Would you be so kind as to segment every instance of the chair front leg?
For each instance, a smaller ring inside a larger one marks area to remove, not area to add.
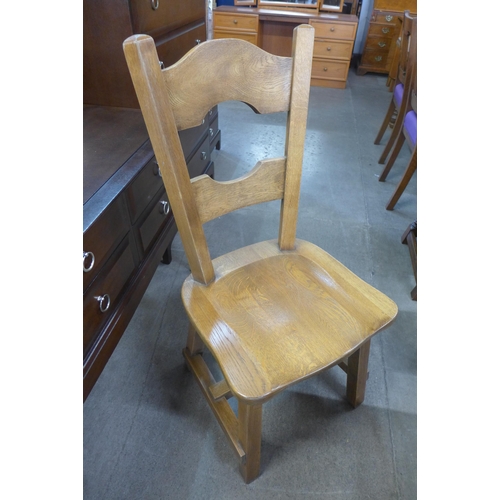
[[[347,384],[346,395],[350,404],[355,408],[363,402],[365,395],[366,383],[368,376],[368,364],[370,348],[370,340],[368,340],[355,352],[347,359]]]
[[[202,353],[204,348],[204,344],[193,325],[190,322],[188,331],[186,348],[191,356]]]
[[[240,460],[240,472],[246,484],[251,482],[258,477],[260,469],[261,435],[262,429],[262,405],[250,405],[238,400],[238,410],[239,440],[245,453],[244,457]]]

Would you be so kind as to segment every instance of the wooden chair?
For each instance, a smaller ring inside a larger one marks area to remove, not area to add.
[[[232,39],[211,40],[198,45],[171,67],[161,70],[153,39],[145,35],[134,35],[124,42],[125,55],[191,271],[182,288],[182,298],[190,324],[184,356],[203,393],[238,457],[241,474],[247,483],[258,477],[260,464],[262,404],[292,385],[335,365],[340,365],[347,374],[347,399],[354,408],[364,400],[371,337],[391,323],[398,312],[394,302],[355,275],[327,253],[311,243],[296,239],[299,192],[308,107],[314,35],[314,29],[307,24],[295,28],[292,58],[272,55],[245,41]],[[260,161],[247,175],[232,181],[218,182],[205,175],[190,180],[177,131],[199,125],[211,107],[227,100],[243,101],[259,113],[288,112],[284,156]],[[277,239],[256,243],[211,260],[203,229],[203,223],[240,208],[277,199],[281,199],[281,216]],[[223,378],[216,381],[201,355],[206,346],[220,366]],[[227,400],[230,396],[237,399],[237,417]]]
[[[388,203],[385,208],[388,210],[393,210],[397,202],[406,188],[409,182],[417,168],[417,20],[414,18],[413,27],[412,44],[410,48],[407,69],[410,78],[406,86],[408,89],[404,105],[405,113],[403,123],[396,138],[394,147],[384,169],[379,178],[380,183],[385,180],[401,150],[405,142],[408,144],[412,152],[411,157],[403,175]]]
[[[405,83],[409,81],[411,75],[408,71],[408,60],[410,51],[414,21],[418,18],[411,16],[409,11],[404,12],[400,41],[398,69],[397,69],[392,98],[385,116],[378,133],[373,144],[380,144],[381,141],[389,125],[396,115],[393,128],[386,145],[378,161],[379,165],[385,163],[387,157],[391,150],[402,127],[406,111],[405,107],[408,99],[408,89]]]

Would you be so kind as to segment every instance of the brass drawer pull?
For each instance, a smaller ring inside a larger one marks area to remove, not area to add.
[[[387,22],[388,22],[392,21],[393,17],[392,15],[387,15],[385,18]]]
[[[375,61],[380,62],[382,60],[382,56],[377,56],[373,59],[375,59]]]
[[[160,201],[161,206],[160,213],[162,213],[164,215],[168,215],[168,214],[170,211],[170,206],[168,202],[169,201]]]
[[[91,252],[83,252],[83,271],[85,272],[89,272],[93,268],[95,261],[95,257],[93,253]],[[89,256],[90,258],[90,263],[87,267],[86,265],[86,261]]]
[[[105,295],[96,297],[96,299],[99,303],[99,307],[101,312],[105,312],[109,309],[111,302],[111,300],[108,294],[103,294]]]
[[[157,10],[159,7],[159,0],[151,0],[151,6],[153,10]]]
[[[388,28],[382,28],[381,32],[385,34],[389,33],[390,29]]]
[[[380,47],[382,48],[386,46],[386,43],[384,42],[378,42],[379,47]]]

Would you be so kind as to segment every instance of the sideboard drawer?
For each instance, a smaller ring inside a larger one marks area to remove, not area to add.
[[[225,13],[214,11],[214,30],[225,30],[248,31],[258,32],[258,16],[253,14]]]
[[[379,68],[381,69],[385,69],[389,62],[389,53],[386,51],[368,50],[363,53],[361,60],[361,64],[369,66],[375,69]]]
[[[132,224],[134,224],[161,187],[164,186],[159,167],[154,156],[137,175],[132,181],[127,190],[127,198]]]
[[[213,37],[215,39],[230,38],[234,38],[243,40],[256,45],[258,44],[258,34],[256,33],[234,32],[214,30]]]
[[[161,189],[156,201],[152,205],[149,212],[144,220],[139,227],[140,243],[141,241],[143,253],[147,253],[151,244],[155,241],[156,237],[169,221],[173,220],[173,215],[169,204],[167,195],[164,189]]]
[[[396,33],[396,26],[385,24],[375,23],[371,23],[368,32],[368,36],[381,36],[389,38],[393,38]]]
[[[333,80],[346,81],[349,67],[349,61],[340,61],[318,60],[313,60],[312,67],[312,78]]]
[[[372,38],[368,38],[366,41],[365,49],[368,50],[389,51],[392,43],[392,38],[386,38],[374,37]]]
[[[117,245],[123,238],[129,229],[129,225],[125,200],[122,196],[118,196],[107,206],[105,214],[101,214],[83,234],[83,291],[87,288],[96,276]]]
[[[349,40],[355,40],[357,25],[353,23],[324,22],[311,20],[309,24],[315,28],[315,37],[318,38],[336,39]]]
[[[353,42],[349,41],[338,40],[333,43],[329,41],[323,40],[315,40],[314,47],[313,58],[332,58],[350,60],[352,52],[353,46]]]
[[[190,177],[192,178],[202,174],[205,172],[206,168],[210,161],[210,138],[208,133],[203,142],[200,146],[196,151],[190,160],[187,165]]]
[[[100,326],[106,322],[112,315],[122,291],[126,283],[132,274],[135,268],[135,264],[131,247],[129,241],[129,236],[126,236],[114,253],[108,260],[102,272],[88,289],[84,295],[83,302],[83,352],[84,358],[93,343],[100,330]]]
[[[206,40],[206,29],[205,22],[182,33],[175,37],[164,40],[159,40],[156,45],[159,60],[163,63],[164,68],[171,66],[184,56],[186,53],[198,44]]]

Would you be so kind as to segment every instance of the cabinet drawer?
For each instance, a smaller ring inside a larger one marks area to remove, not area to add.
[[[315,38],[339,39],[346,40],[354,40],[355,38],[357,25],[349,23],[330,23],[322,22],[314,20],[310,20],[310,24],[315,28]]]
[[[389,53],[385,51],[370,50],[366,50],[363,54],[361,60],[361,64],[372,67],[375,69],[385,69],[389,62]]]
[[[103,269],[103,271],[92,284],[84,295],[83,302],[83,351],[84,357],[94,342],[102,325],[111,317],[126,283],[134,271],[135,267],[132,251],[129,242],[129,236],[126,236],[120,245],[110,258]]]
[[[127,190],[127,198],[132,224],[136,222],[140,215],[146,208],[163,184],[158,165],[154,156],[137,175],[133,180]]]
[[[187,161],[189,161],[194,149],[197,145],[198,141],[203,137],[209,126],[208,114],[204,119],[203,123],[199,126],[183,130],[179,132],[179,136],[181,143],[184,155]]]
[[[139,228],[140,241],[142,246],[142,250],[147,253],[151,244],[153,244],[156,238],[166,225],[167,223],[173,219],[173,215],[168,200],[165,190],[161,190],[156,200],[152,205],[148,214],[141,224]]]
[[[258,16],[251,14],[243,14],[225,13],[214,11],[214,30],[249,31],[258,32]]]
[[[317,40],[314,43],[313,57],[328,58],[334,58],[341,59],[350,60],[352,52],[353,46],[353,42],[349,41],[345,41],[341,40],[332,42],[333,41]]]
[[[237,32],[214,30],[213,37],[214,39],[233,38],[244,40],[255,45],[258,45],[258,37],[257,33],[249,33]]]
[[[190,177],[192,178],[197,176],[203,174],[206,168],[210,161],[210,139],[208,133],[203,142],[200,146],[196,151],[190,160],[187,165]]]
[[[370,23],[368,33],[368,37],[372,36],[380,36],[390,38],[392,39],[397,32],[397,27],[386,24],[374,23]]]
[[[182,2],[175,0],[130,0],[130,8],[132,19],[134,33],[167,32],[205,17],[205,4],[204,0],[182,0]]]
[[[106,207],[106,208],[92,224],[83,234],[83,252],[84,256],[83,261],[83,288],[84,290],[89,286],[113,251],[126,234],[129,229],[129,224],[126,205],[124,198],[120,195]]]
[[[312,68],[312,78],[333,80],[346,81],[348,73],[349,65],[349,61],[332,61],[324,59],[318,60],[313,59]]]
[[[396,25],[398,22],[398,16],[402,18],[403,14],[402,12],[380,11],[375,10],[372,14],[371,19],[372,22],[387,23]]]
[[[371,37],[373,38],[367,38],[365,46],[365,50],[375,50],[383,52],[387,52],[390,48],[392,43],[392,38]]]
[[[184,32],[173,38],[157,42],[156,47],[159,59],[165,68],[175,63],[185,55],[190,50],[198,44],[206,40],[206,28],[204,22],[199,25],[192,28]]]

